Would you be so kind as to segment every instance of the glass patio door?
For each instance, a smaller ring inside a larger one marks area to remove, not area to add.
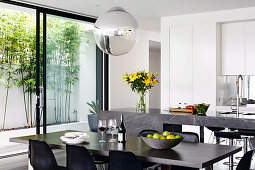
[[[46,21],[46,64],[45,68],[46,80],[45,84],[46,96],[45,104],[46,114],[47,126],[81,122],[86,121],[89,107],[86,103],[92,101],[99,102],[96,97],[97,87],[97,66],[96,46],[93,35],[93,23],[86,22],[47,14]]]

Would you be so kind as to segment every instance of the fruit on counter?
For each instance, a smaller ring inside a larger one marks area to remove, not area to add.
[[[196,109],[198,113],[204,113],[204,115],[207,111],[210,105],[211,104],[207,104],[203,103],[202,104],[198,104],[196,105]]]
[[[157,133],[156,132],[153,136],[154,139],[160,139],[160,135]]]
[[[165,137],[169,135],[169,132],[168,131],[164,131],[163,133],[163,137],[164,135]]]
[[[190,109],[195,110],[195,106],[189,105],[191,106],[186,106],[186,109]]]
[[[148,133],[147,138],[152,138],[153,137],[150,133],[149,135]]]

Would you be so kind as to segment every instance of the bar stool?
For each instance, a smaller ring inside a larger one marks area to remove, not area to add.
[[[242,139],[244,139],[244,147],[243,145],[244,154],[247,153],[248,149],[248,140],[250,136],[255,136],[255,131],[253,130],[238,129],[238,131],[241,135]]]
[[[215,131],[214,133],[215,137],[221,138],[225,138],[229,139],[229,145],[232,146],[233,146],[233,140],[236,139],[241,139],[241,136],[239,132],[227,132]],[[230,170],[233,170],[233,166],[237,166],[237,163],[234,163],[233,159],[233,155],[229,157],[229,162],[225,162],[222,164],[227,165],[230,167]]]
[[[218,131],[222,131],[226,129],[225,128],[219,127],[213,127],[207,126],[205,127],[211,131],[211,133],[209,139],[210,142],[210,139],[214,132]],[[220,138],[216,137],[216,144],[219,144],[220,142]]]

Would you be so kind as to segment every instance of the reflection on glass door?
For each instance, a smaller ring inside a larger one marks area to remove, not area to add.
[[[46,83],[47,101],[46,105],[47,115],[47,125],[58,124],[82,121],[87,119],[88,109],[87,102],[96,101],[96,46],[93,35],[93,25],[90,23],[59,17],[51,15],[47,15],[46,54]]]

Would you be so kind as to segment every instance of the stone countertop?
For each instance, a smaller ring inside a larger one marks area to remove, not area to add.
[[[156,129],[162,132],[162,124],[175,124],[186,125],[203,126],[218,127],[233,128],[244,129],[255,130],[255,115],[242,115],[238,118],[235,117],[235,114],[220,114],[217,112],[208,112],[206,116],[202,116],[194,115],[183,113],[175,113],[162,110],[158,109],[147,109],[145,113],[136,112],[135,108],[121,108],[119,109],[115,109],[108,111],[99,111],[99,119],[103,119],[107,120],[111,118],[116,118],[119,123],[120,119],[120,115],[123,114],[124,116],[126,126],[130,129],[130,134],[135,134],[139,131],[143,129]]]

